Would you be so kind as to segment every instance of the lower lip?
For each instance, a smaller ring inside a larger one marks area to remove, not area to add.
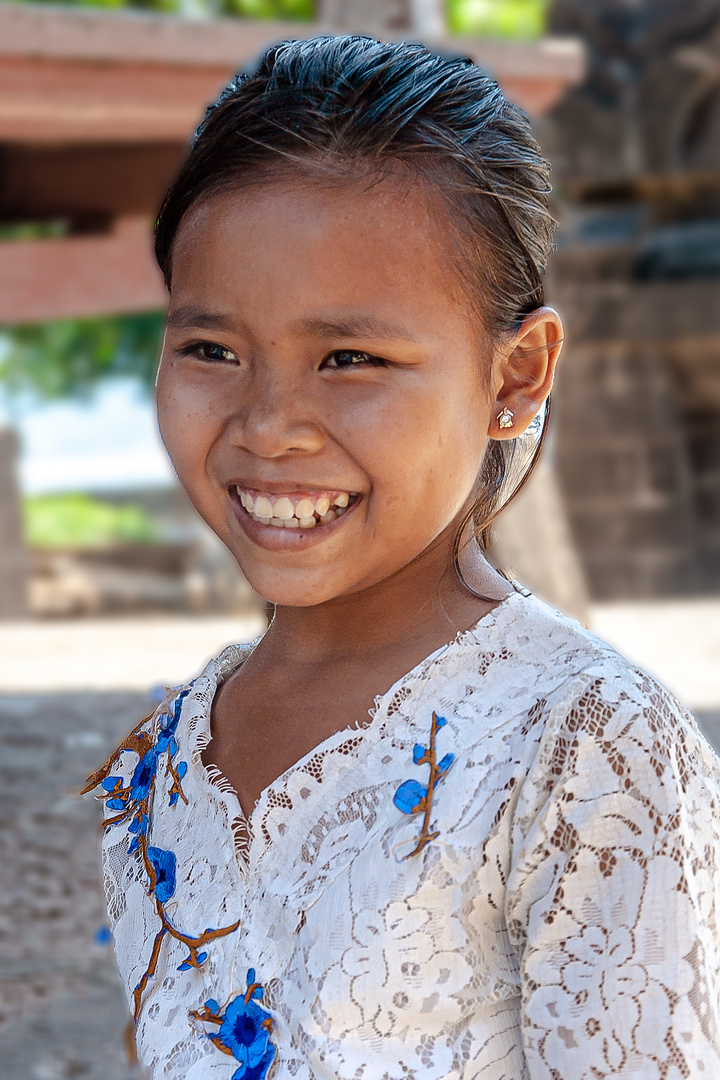
[[[297,551],[312,547],[335,535],[362,501],[362,495],[334,521],[324,525],[318,524],[313,528],[305,530],[301,527],[285,528],[263,524],[255,520],[243,507],[238,495],[230,495],[230,501],[235,516],[247,536],[258,546],[270,551]]]

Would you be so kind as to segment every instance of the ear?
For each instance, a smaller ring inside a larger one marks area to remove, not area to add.
[[[563,329],[559,315],[551,307],[542,307],[524,317],[519,329],[510,342],[496,356],[493,385],[496,389],[496,400],[492,410],[488,434],[495,440],[513,439],[525,431],[551,391],[563,338]],[[505,414],[506,426],[501,426],[500,417],[504,410],[509,410]]]

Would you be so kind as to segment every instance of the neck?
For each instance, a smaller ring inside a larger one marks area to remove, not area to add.
[[[472,561],[470,580],[477,596],[461,582],[453,566],[451,544],[441,537],[414,560],[390,577],[366,589],[310,607],[277,607],[274,620],[266,637],[267,645],[280,651],[291,642],[296,658],[314,662],[341,656],[349,651],[372,653],[403,642],[439,638],[449,641],[455,633],[471,626],[491,610],[512,591],[507,581],[492,568],[478,550]]]

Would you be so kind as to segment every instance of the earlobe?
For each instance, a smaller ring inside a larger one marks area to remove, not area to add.
[[[562,345],[562,323],[556,311],[548,307],[542,307],[524,317],[518,330],[500,358],[498,372],[500,384],[488,433],[494,440],[513,439],[524,432],[542,407],[552,388],[557,362]]]

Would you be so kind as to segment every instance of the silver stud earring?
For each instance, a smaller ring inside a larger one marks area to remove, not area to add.
[[[502,429],[507,429],[512,427],[514,423],[514,413],[509,408],[505,407],[497,416],[498,427]]]

